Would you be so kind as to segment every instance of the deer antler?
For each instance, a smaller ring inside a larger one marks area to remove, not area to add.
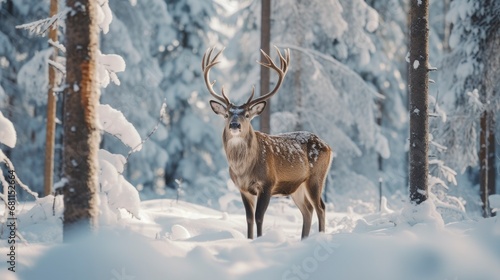
[[[216,81],[214,80],[211,84],[209,77],[209,73],[211,68],[217,64],[221,62],[217,60],[217,59],[222,52],[223,52],[224,48],[217,53],[214,57],[215,58],[211,59],[211,56],[215,48],[209,48],[205,53],[202,59],[202,70],[204,74],[204,77],[205,83],[210,94],[216,99],[222,102],[227,105],[231,104],[230,103],[229,99],[226,95],[224,91],[224,90],[223,86],[221,90],[222,92],[222,96],[218,94],[214,91],[213,86],[214,85]]]
[[[252,90],[252,94],[247,102],[249,106],[268,99],[274,95],[277,92],[281,85],[287,72],[290,61],[290,50],[285,48],[285,55],[283,56],[278,48],[274,46],[279,56],[280,62],[280,68],[276,65],[268,54],[266,54],[261,48],[261,52],[265,58],[267,62],[256,61],[260,64],[265,67],[275,70],[278,74],[278,80],[276,85],[274,89],[270,92],[252,101],[253,96],[254,94],[254,90]]]

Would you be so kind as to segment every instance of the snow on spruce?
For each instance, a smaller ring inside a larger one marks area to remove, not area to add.
[[[1,111],[0,112],[0,143],[1,143],[11,148],[14,148],[16,144],[17,137],[16,136],[16,132],[14,126],[11,121],[4,117]]]
[[[120,81],[116,73],[125,71],[126,65],[125,61],[121,56],[113,54],[106,55],[99,52],[98,55],[98,73],[100,86],[105,88],[109,85],[110,81],[116,84],[116,85],[120,85]]]
[[[106,132],[116,137],[121,140],[124,144],[133,149],[133,151],[140,151],[142,148],[141,142],[142,142],[141,138],[135,127],[129,122],[128,122],[123,113],[118,110],[114,109],[109,105],[105,104],[99,104],[98,111],[99,121],[101,129]]]
[[[137,189],[124,178],[122,174],[126,160],[124,156],[117,154],[112,154],[105,150],[101,149],[98,153],[100,173],[99,176],[99,183],[101,195],[101,219],[106,223],[117,219],[120,214],[119,209],[124,209],[136,217],[139,217],[140,201],[139,195]],[[111,210],[111,214],[108,210]]]

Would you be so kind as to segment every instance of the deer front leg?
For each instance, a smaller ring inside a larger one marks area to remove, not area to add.
[[[271,196],[271,194],[269,190],[266,191],[266,187],[258,194],[256,211],[255,215],[257,228],[257,237],[260,237],[262,234],[262,227],[264,216],[265,213],[269,204]]]
[[[253,235],[254,215],[254,210],[255,200],[254,196],[248,193],[240,191],[243,203],[245,208],[247,225],[247,238],[249,239],[253,239]]]

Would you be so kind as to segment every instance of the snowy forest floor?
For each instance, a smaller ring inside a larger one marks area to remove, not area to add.
[[[215,279],[432,279],[475,280],[500,279],[500,223],[498,217],[475,221],[469,220],[445,224],[430,201],[419,208],[408,206],[394,212],[384,206],[380,212],[361,215],[354,213],[340,213],[327,210],[327,233],[318,234],[316,219],[313,223],[310,238],[300,242],[302,218],[300,213],[288,198],[273,199],[265,216],[263,236],[249,241],[244,235],[246,228],[244,209],[240,208],[232,213],[222,212],[194,204],[167,199],[142,201],[139,219],[124,211],[120,212],[121,218],[118,222],[101,225],[99,233],[68,244],[62,243],[62,201],[59,196],[56,200],[53,216],[53,197],[38,199],[38,204],[22,202],[18,220],[18,229],[27,242],[16,241],[16,273],[8,271],[5,260],[8,250],[7,239],[0,240],[0,279]]]

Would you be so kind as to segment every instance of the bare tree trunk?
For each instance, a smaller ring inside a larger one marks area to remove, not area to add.
[[[410,96],[410,168],[409,172],[410,180],[410,198],[412,202],[419,204],[428,198],[428,93],[428,0],[422,0],[418,1],[411,1],[410,8],[411,25],[410,28],[410,44],[409,48],[410,52],[409,76]]]
[[[47,117],[46,132],[45,155],[44,178],[44,195],[46,196],[52,193],[53,180],[54,160],[55,129],[56,105],[56,97],[53,90],[56,85],[55,68],[49,65],[49,84],[47,104]],[[50,7],[50,15],[51,17],[57,14],[58,6],[57,0],[51,0]],[[53,41],[57,41],[57,23],[49,30],[49,38]],[[53,47],[53,53],[51,56],[51,60],[56,61],[58,51],[56,47]]]
[[[480,123],[481,130],[480,133],[480,150],[479,154],[480,168],[480,193],[483,204],[483,217],[489,217],[493,215],[488,201],[489,196],[496,193],[496,139],[495,135],[496,127],[496,114],[499,102],[497,98],[496,94],[500,87],[498,80],[500,73],[500,57],[499,53],[500,43],[500,20],[493,20],[487,28],[486,33],[486,42],[481,45],[484,64],[484,75],[479,87],[482,93],[482,102],[486,105],[486,109],[481,116]],[[484,9],[491,14],[498,10],[500,6],[497,2],[491,1],[486,1]],[[484,17],[477,17],[478,20]],[[496,17],[493,13],[491,16]]]
[[[490,112],[489,124],[488,147],[488,167],[489,165],[488,174],[488,194],[491,195],[496,194],[496,152],[495,145],[496,147],[495,134],[495,130],[496,124],[495,117],[496,117],[494,112]],[[494,213],[490,212],[490,216],[494,216]],[[489,205],[489,200],[488,203]]]
[[[295,105],[297,117],[297,121],[296,125],[294,129],[298,131],[303,130],[303,120],[302,116],[303,104],[302,92],[303,94],[302,85],[302,73],[301,69],[302,59],[302,54],[298,54],[295,59],[294,64],[299,66],[293,73],[293,82],[295,94]],[[301,38],[299,38],[299,46],[302,46],[303,40],[300,39],[304,37],[299,35]]]
[[[377,101],[378,114],[379,114],[376,118],[376,122],[378,126],[382,129],[384,112],[385,108],[383,101],[379,101],[378,103]],[[379,153],[377,153],[377,158],[379,175],[383,173],[383,166],[384,160],[381,154]],[[379,89],[379,93],[380,91],[382,95],[385,96],[385,93]]]
[[[489,149],[488,140],[489,140],[488,133],[488,111],[484,111],[481,116],[480,121],[480,148],[479,152],[480,170],[480,193],[481,199],[483,203],[483,217],[490,217],[490,210],[488,198],[489,194],[489,190],[488,185],[489,185],[488,178],[489,169],[488,162],[488,147]]]
[[[479,152],[480,170],[480,194],[483,205],[483,217],[491,217],[492,215],[491,209],[488,201],[489,196],[496,193],[495,184],[496,186],[496,165],[495,144],[496,146],[495,137],[495,114],[491,111],[486,110],[481,116],[480,121],[480,148]]]
[[[302,72],[303,62],[302,57],[302,53],[297,52],[294,61],[294,65],[298,65],[293,73],[293,93],[295,97],[295,110],[297,118],[297,122],[294,129],[298,131],[303,130],[304,119],[302,115],[304,105],[303,92],[304,94],[302,79],[303,81]],[[297,46],[304,47],[305,35],[306,32],[303,21],[301,16],[297,16],[295,21],[296,37]],[[297,9],[299,14],[303,11],[309,8],[302,0],[296,0]],[[325,197],[326,195],[326,189],[325,191]]]
[[[271,0],[262,0],[261,3],[261,49],[268,54],[270,54],[270,26],[271,4]],[[266,133],[270,133],[270,100],[267,100],[267,105],[263,112],[261,113],[260,118],[260,131]],[[269,68],[261,66],[260,89],[260,96],[267,94],[269,90],[270,79],[270,75]],[[266,58],[261,53],[261,61],[265,61]]]
[[[76,234],[89,232],[96,228],[98,212],[97,205],[98,183],[98,169],[97,154],[100,138],[99,131],[97,127],[96,112],[98,104],[98,91],[96,71],[96,59],[98,47],[97,1],[91,0],[68,0],[67,5],[76,12],[68,14],[66,21],[67,62],[66,67],[67,73],[66,82],[68,86],[65,92],[64,105],[64,136],[63,175],[67,182],[63,190],[65,208],[64,213],[63,236],[65,241],[71,240]]]
[[[444,37],[443,38],[443,49],[445,53],[449,53],[451,49],[449,45],[449,39],[451,31],[451,24],[444,19],[443,22],[444,26],[442,27],[444,28],[443,33]],[[445,18],[450,8],[450,0],[443,0],[443,14]]]
[[[410,43],[410,38],[409,31],[411,27],[411,17],[409,12],[409,8],[408,1],[403,2],[405,3],[404,10],[408,12],[406,18],[406,27],[408,31],[407,34],[408,34],[405,38],[405,42],[409,47]],[[408,88],[407,86],[405,98],[406,97],[405,101],[408,112],[410,109],[410,93],[409,86]],[[405,152],[406,154],[405,167],[408,171],[409,169],[409,161],[410,155],[409,157],[410,152],[408,148],[408,151]],[[410,69],[409,71],[410,66],[407,66],[404,74],[406,78],[405,82],[409,85],[409,75]],[[409,172],[406,172],[405,177],[405,186],[409,186]],[[408,50],[409,52],[409,48],[408,46]]]

